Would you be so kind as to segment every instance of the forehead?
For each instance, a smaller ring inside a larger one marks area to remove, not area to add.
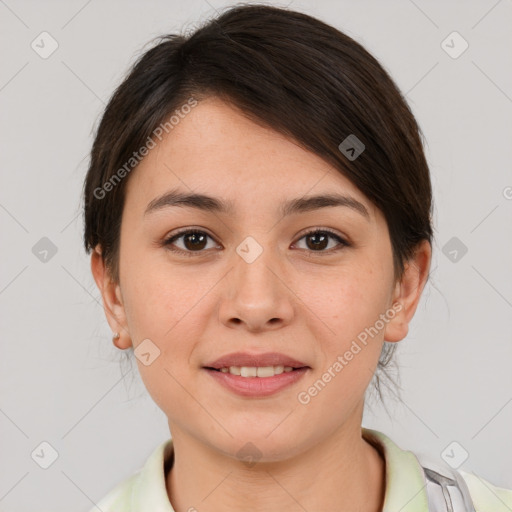
[[[237,202],[247,199],[269,200],[288,197],[300,197],[328,191],[349,194],[364,204],[372,216],[376,213],[374,206],[354,184],[331,165],[314,153],[301,147],[296,142],[272,129],[258,124],[246,117],[241,111],[217,98],[207,98],[191,109],[147,155],[133,172],[127,185],[126,201],[145,208],[150,201],[167,190],[178,187],[184,190],[205,192]]]

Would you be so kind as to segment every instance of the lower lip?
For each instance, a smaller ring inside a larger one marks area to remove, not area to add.
[[[233,392],[243,396],[252,397],[264,397],[269,396],[299,381],[304,375],[309,368],[305,367],[288,372],[284,372],[278,375],[271,377],[244,377],[223,372],[204,368],[208,373],[222,385]]]

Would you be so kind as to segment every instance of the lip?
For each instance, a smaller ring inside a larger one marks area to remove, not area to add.
[[[308,367],[303,367],[271,377],[244,377],[221,372],[210,368],[203,369],[214,378],[221,385],[231,391],[241,396],[254,398],[270,396],[298,382],[310,368]]]
[[[212,368],[218,370],[223,367],[238,366],[254,367],[275,366],[289,366],[295,368],[301,368],[305,367],[310,368],[306,364],[298,360],[292,358],[284,354],[273,352],[258,354],[253,354],[246,352],[235,352],[223,356],[211,362],[204,365],[205,369]]]
[[[311,368],[303,362],[281,353],[273,352],[258,354],[243,352],[235,352],[223,356],[205,365],[203,369],[214,378],[217,382],[230,391],[242,396],[255,398],[270,396],[298,382],[304,375]],[[218,371],[229,366],[263,367],[268,366],[290,366],[295,370],[270,377],[244,377]]]

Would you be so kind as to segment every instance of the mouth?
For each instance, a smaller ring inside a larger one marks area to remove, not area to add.
[[[233,353],[222,357],[202,367],[213,379],[225,389],[240,396],[256,398],[269,396],[287,388],[298,382],[312,368],[304,363],[283,354],[275,353],[258,354],[240,353]]]
[[[274,366],[232,366],[219,368],[209,367],[204,367],[205,369],[223,373],[227,373],[245,378],[268,378],[285,373],[289,373],[295,371],[310,368],[307,366],[296,367],[280,365],[276,365]]]
[[[309,367],[303,362],[281,353],[271,352],[258,354],[246,352],[235,352],[221,357],[204,365],[204,368],[245,377],[263,377],[276,375],[302,368]]]

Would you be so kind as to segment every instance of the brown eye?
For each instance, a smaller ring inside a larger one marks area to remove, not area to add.
[[[329,246],[329,242],[332,240],[338,241],[338,244],[334,244],[334,250],[336,250],[349,245],[347,242],[338,235],[328,230],[316,230],[310,232],[303,236],[300,240],[306,239],[306,250],[313,252],[333,252],[330,250],[324,250]],[[331,249],[333,248],[331,245]]]
[[[207,245],[208,239],[211,238],[208,234],[203,231],[195,230],[187,230],[172,236],[165,241],[163,244],[173,251],[187,254],[195,252],[203,252]],[[181,239],[182,247],[177,246],[175,242]]]
[[[193,232],[183,235],[183,239],[185,247],[190,250],[199,250],[203,249],[206,245],[207,235],[206,237],[204,233]]]
[[[200,254],[206,252],[207,247],[208,239],[213,240],[213,238],[205,232],[200,230],[187,230],[173,235],[162,243],[163,245],[174,252],[188,256],[192,256],[195,253]],[[324,229],[320,230],[318,229],[305,234],[299,241],[306,239],[306,245],[305,250],[311,253],[318,253],[318,255],[327,254],[334,252],[351,245],[334,232]],[[330,242],[335,241],[334,246],[329,247]],[[181,247],[177,244],[178,240],[181,244]]]
[[[313,250],[321,250],[325,249],[328,245],[330,236],[322,232],[316,232],[309,235],[305,238],[310,242],[307,246]]]

